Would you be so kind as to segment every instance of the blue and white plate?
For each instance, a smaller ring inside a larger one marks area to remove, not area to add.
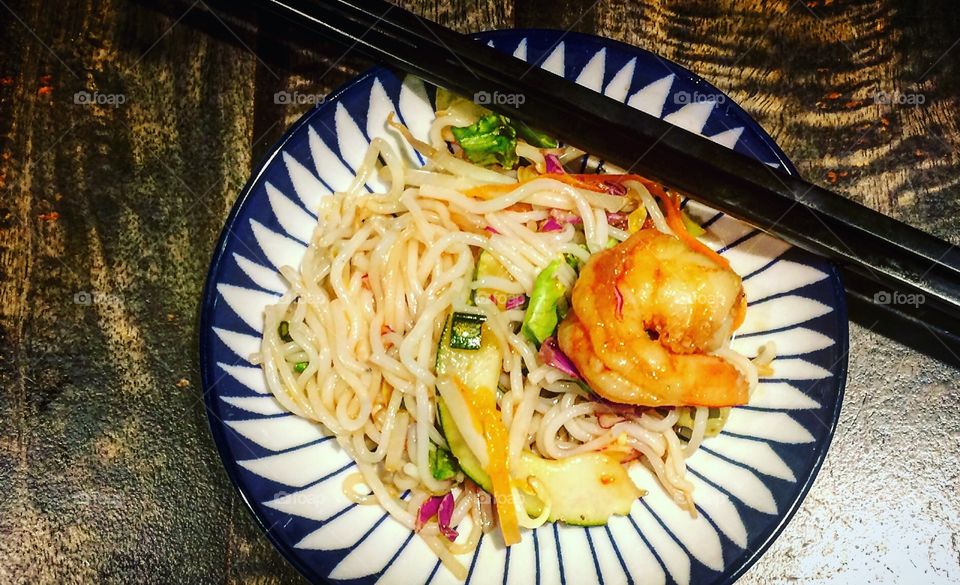
[[[355,506],[342,495],[340,485],[354,465],[321,426],[287,414],[267,391],[261,371],[246,360],[258,348],[263,308],[285,292],[279,266],[298,265],[315,224],[315,211],[322,197],[347,186],[372,137],[396,138],[385,131],[385,120],[392,111],[422,140],[433,117],[433,89],[412,78],[401,79],[386,69],[371,70],[335,93],[294,125],[247,184],[229,216],[215,252],[204,293],[200,338],[202,377],[211,430],[229,476],[276,548],[312,582],[421,584],[457,583],[422,541],[375,506]],[[677,508],[642,468],[632,473],[651,493],[636,502],[629,517],[613,517],[608,525],[588,528],[549,524],[526,534],[520,544],[505,550],[484,537],[475,553],[465,556],[469,582],[484,584],[730,583],[743,573],[772,542],[796,510],[824,459],[838,416],[846,374],[847,318],[837,270],[830,264],[703,206],[690,204],[691,214],[708,229],[708,239],[743,277],[750,308],[733,347],[750,356],[766,340],[776,341],[775,377],[763,379],[748,407],[735,409],[721,436],[708,440],[688,463],[699,514],[695,520]],[[478,35],[496,48],[779,168],[796,172],[768,135],[725,95],[689,71],[646,51],[602,38],[540,30],[512,30]],[[398,145],[415,160],[420,159],[404,145]]]

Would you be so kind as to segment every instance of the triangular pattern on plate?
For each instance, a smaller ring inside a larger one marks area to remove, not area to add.
[[[226,421],[226,425],[254,443],[271,451],[280,451],[297,447],[318,441],[329,435],[319,424],[294,415],[254,419],[243,419]]]
[[[279,402],[272,396],[220,396],[221,400],[232,406],[253,414],[268,416],[286,414],[287,412]],[[232,421],[226,423],[230,425]]]
[[[286,486],[299,488],[319,480],[353,462],[336,445],[336,441],[328,440],[290,451],[268,456],[237,461],[237,464],[257,475]]]

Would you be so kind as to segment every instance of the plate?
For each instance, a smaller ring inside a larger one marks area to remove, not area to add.
[[[387,136],[384,123],[391,111],[423,139],[432,118],[434,90],[415,78],[401,78],[387,69],[372,69],[331,95],[290,128],[245,187],[227,219],[208,274],[201,311],[200,354],[203,387],[210,428],[227,473],[271,541],[294,566],[313,582],[433,584],[458,582],[419,539],[376,506],[357,506],[342,496],[340,483],[354,465],[321,426],[286,413],[267,391],[261,371],[246,360],[258,348],[264,306],[275,301],[286,288],[277,271],[281,265],[298,265],[311,234],[320,197],[347,186],[372,136]],[[654,483],[649,495],[637,501],[628,517],[613,517],[607,526],[585,528],[550,524],[525,534],[521,543],[506,550],[486,538],[464,561],[469,568],[468,582],[553,585],[603,583],[730,583],[742,574],[781,532],[808,490],[824,458],[837,421],[846,374],[848,334],[842,287],[835,266],[703,206],[690,202],[688,212],[708,230],[709,241],[743,277],[750,309],[732,345],[749,356],[767,339],[777,342],[774,378],[764,378],[748,405],[734,410],[721,436],[708,440],[688,462],[699,514],[695,520],[677,508]],[[767,134],[727,96],[686,69],[639,48],[588,35],[541,30],[505,30],[477,35],[498,49],[788,172],[797,172]]]

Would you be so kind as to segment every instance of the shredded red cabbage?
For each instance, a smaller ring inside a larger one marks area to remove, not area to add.
[[[629,226],[628,215],[623,213],[615,212],[607,212],[607,220],[608,224],[622,230],[628,230]]]
[[[602,186],[608,194],[620,196],[625,196],[627,192],[627,188],[623,185],[619,183],[613,183],[603,182]]]
[[[521,294],[510,297],[506,300],[505,305],[505,309],[510,310],[517,308],[521,306],[526,302],[527,298],[525,294]]]
[[[553,208],[549,211],[550,216],[558,221],[559,223],[563,224],[567,223],[576,225],[577,224],[582,224],[582,219],[579,215],[566,211]]]
[[[557,156],[553,154],[545,154],[545,160],[546,172],[552,174],[566,174],[561,162]]]
[[[495,234],[500,234],[500,232],[493,227],[491,226],[486,226],[484,229],[489,232]]]
[[[557,219],[553,217],[548,217],[543,223],[540,228],[540,232],[547,232],[562,231],[563,228],[561,224]]]
[[[419,532],[428,521],[436,516],[439,528],[442,534],[452,542],[458,537],[458,532],[450,526],[455,503],[452,493],[448,492],[445,496],[433,496],[427,499],[421,506],[418,512],[415,524],[415,532]]]
[[[450,526],[455,505],[453,494],[449,492],[441,499],[437,516],[438,520],[438,525],[442,534],[452,542],[457,538],[458,532]]]
[[[577,380],[582,380],[582,377],[576,367],[567,355],[565,355],[559,347],[556,338],[551,336],[542,343],[538,354],[542,362],[547,365],[554,367]]]
[[[426,523],[432,518],[437,515],[443,497],[439,496],[434,496],[429,498],[420,506],[415,524],[415,532],[419,532]]]

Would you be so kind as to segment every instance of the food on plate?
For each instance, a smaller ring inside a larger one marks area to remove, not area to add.
[[[644,493],[629,476],[633,467],[644,466],[679,506],[695,516],[692,484],[685,477],[685,461],[705,438],[720,432],[731,408],[745,403],[757,381],[757,367],[769,368],[775,349],[768,345],[754,361],[729,349],[729,340],[747,312],[742,283],[727,261],[698,238],[705,233],[682,209],[679,196],[644,178],[620,172],[572,174],[597,161],[535,129],[440,90],[436,120],[420,137],[391,117],[391,138],[374,138],[351,186],[321,201],[316,228],[300,266],[281,269],[290,291],[267,310],[259,359],[272,394],[292,413],[323,424],[357,464],[357,473],[345,482],[344,495],[358,503],[379,505],[422,538],[456,577],[467,575],[462,556],[475,549],[482,532],[497,534],[507,546],[520,542],[523,531],[551,522],[598,526],[627,513]]]
[[[572,309],[558,330],[559,347],[580,371],[590,389],[610,401],[643,406],[731,406],[745,403],[748,398],[747,381],[736,365],[713,353],[722,348],[745,315],[745,299],[740,277],[727,266],[691,248],[677,238],[652,228],[638,231],[621,244],[593,255],[583,268],[572,292]]]

